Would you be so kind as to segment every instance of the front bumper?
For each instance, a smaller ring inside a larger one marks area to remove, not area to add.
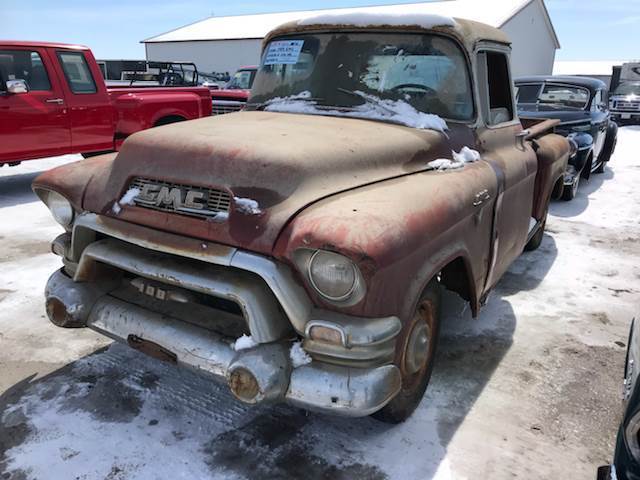
[[[291,287],[291,276],[272,260],[237,251],[223,250],[212,244],[187,245],[185,237],[156,238],[157,233],[130,226],[114,220],[104,221],[98,216],[84,215],[77,219],[72,235],[66,234],[53,241],[52,250],[63,258],[64,269],[53,274],[46,286],[47,312],[53,324],[65,327],[87,327],[157,358],[198,370],[228,384],[236,397],[247,403],[282,401],[305,408],[351,416],[366,416],[382,408],[399,392],[402,383],[399,370],[392,362],[396,337],[402,327],[396,317],[374,319],[356,318],[310,308],[307,298],[299,296],[300,290]],[[232,346],[239,334],[232,335],[214,326],[222,320],[242,327],[257,344],[254,348],[236,351]],[[327,344],[311,339],[310,330],[318,325],[339,331],[344,345]],[[290,348],[300,337],[313,362],[293,369]],[[197,302],[204,297],[238,305],[236,314],[210,308],[202,315],[202,305]],[[139,296],[157,303],[150,306],[138,298],[129,297],[133,284],[140,287]],[[181,301],[179,313],[173,308]]]
[[[84,325],[119,342],[126,343],[152,356],[206,373],[223,382],[231,383],[235,373],[240,369],[250,373],[258,387],[253,397],[240,396],[239,399],[248,403],[259,403],[265,401],[284,401],[300,407],[350,416],[366,416],[382,408],[399,392],[401,383],[399,370],[393,364],[371,368],[357,368],[313,362],[298,368],[292,368],[289,352],[292,342],[284,341],[259,345],[251,349],[234,351],[229,341],[209,330],[123,302],[107,294],[97,298],[88,286],[76,283],[59,270],[51,276],[47,285],[48,305],[53,298],[69,312],[76,313],[80,305],[85,310]],[[237,397],[239,391],[231,390]]]
[[[633,111],[611,110],[610,112],[612,119],[617,120],[621,119],[623,120],[636,119],[640,119],[640,111]]]

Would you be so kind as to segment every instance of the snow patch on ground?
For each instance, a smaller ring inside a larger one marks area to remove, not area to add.
[[[332,116],[387,121],[414,128],[435,130],[444,133],[448,128],[446,122],[439,116],[418,111],[410,104],[402,100],[386,100],[355,90],[353,94],[362,98],[366,102],[347,111],[327,109],[319,107],[316,101],[312,99],[312,95],[308,90],[298,94],[286,97],[277,97],[271,100],[265,108],[266,111],[286,113],[293,113]]]
[[[122,197],[119,201],[114,202],[112,209],[113,213],[117,215],[121,212],[122,206],[129,205],[134,205],[134,200],[141,194],[141,190],[138,188],[130,188]]]
[[[473,150],[465,146],[461,150],[459,153],[452,151],[453,159],[438,159],[428,163],[428,167],[432,169],[441,171],[458,169],[463,168],[465,164],[478,161],[481,157],[479,153],[475,150]]]
[[[409,25],[416,25],[428,29],[438,26],[454,27],[456,23],[451,17],[440,15],[421,13],[414,13],[396,14],[369,12],[359,12],[349,13],[323,14],[314,16],[298,21],[298,26],[317,25],[345,25],[363,27],[378,25],[404,26]]]
[[[293,368],[297,368],[311,363],[312,359],[304,349],[303,349],[301,340],[292,344],[290,351],[290,358],[292,362]]]
[[[256,347],[258,343],[254,341],[252,337],[247,335],[243,335],[236,340],[236,341],[232,346],[233,350],[238,351],[249,349]]]
[[[234,197],[234,202],[237,210],[242,213],[248,215],[258,215],[262,213],[262,211],[259,207],[258,202],[252,199],[246,198]]]

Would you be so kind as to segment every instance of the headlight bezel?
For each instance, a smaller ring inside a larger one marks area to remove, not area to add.
[[[323,249],[319,249],[299,248],[294,254],[294,260],[298,269],[303,275],[306,282],[312,291],[317,294],[320,298],[329,303],[338,306],[345,307],[354,305],[360,302],[366,293],[366,285],[361,272],[357,265],[352,259],[345,255],[334,251]],[[327,255],[327,258],[337,257],[351,267],[353,274],[353,282],[343,295],[333,295],[323,290],[317,279],[314,275],[312,267],[314,261],[320,261],[322,255]]]
[[[46,205],[55,221],[60,225],[67,230],[69,230],[73,224],[76,216],[76,212],[70,201],[62,194],[53,190],[38,188],[36,193],[43,203]]]

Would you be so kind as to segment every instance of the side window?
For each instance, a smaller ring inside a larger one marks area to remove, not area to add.
[[[499,52],[486,51],[481,53],[479,57],[479,68],[480,72],[486,79],[486,85],[483,100],[486,106],[485,118],[487,125],[497,125],[512,121],[514,117],[512,85],[509,72],[507,55]]]
[[[97,92],[96,85],[85,58],[81,52],[58,52],[58,57],[62,66],[69,87],[74,94],[88,94]]]
[[[606,106],[604,93],[602,90],[598,90],[595,94],[591,105],[591,111],[594,112],[602,111],[606,110]]]
[[[51,86],[48,75],[40,55],[37,51],[21,50],[0,50],[0,78],[3,86],[5,81],[12,80],[24,80],[31,91],[47,91],[51,90]]]

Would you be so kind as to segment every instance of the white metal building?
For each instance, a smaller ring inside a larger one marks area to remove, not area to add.
[[[618,60],[612,61],[556,61],[554,66],[553,75],[585,76],[600,79],[609,85],[611,81],[614,67],[622,65],[626,61]]]
[[[543,0],[451,0],[432,2],[353,8],[220,17],[212,17],[142,41],[145,45],[147,60],[193,61],[204,72],[232,72],[241,66],[259,64],[262,38],[273,28],[283,23],[320,14],[351,13],[362,12],[388,14],[413,13],[430,13],[479,21],[501,29],[508,34],[513,43],[512,67],[514,76],[537,74],[552,74],[556,51],[560,45],[549,15]]]

